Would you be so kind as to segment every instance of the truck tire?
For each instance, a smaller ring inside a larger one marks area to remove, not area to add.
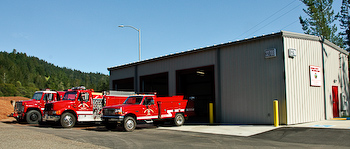
[[[124,119],[123,124],[123,130],[128,132],[132,132],[136,127],[136,122],[134,118],[130,116],[128,116]]]
[[[32,110],[26,113],[26,119],[27,123],[32,124],[38,124],[39,122],[40,120],[41,122],[41,114],[40,112],[35,110]]]
[[[184,116],[182,115],[184,114],[177,113],[175,116],[174,121],[174,125],[177,126],[182,126],[184,124],[185,120]]]
[[[70,113],[66,112],[68,113],[63,113],[61,116],[60,123],[62,127],[66,128],[70,128],[74,126],[76,122],[76,119],[74,115]]]

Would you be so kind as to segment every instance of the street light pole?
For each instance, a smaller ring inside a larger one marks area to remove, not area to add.
[[[117,27],[123,27],[121,28],[125,27],[129,27],[135,29],[137,32],[138,30],[138,41],[139,55],[139,61],[141,61],[141,30],[136,28],[132,26],[126,25],[120,25]]]

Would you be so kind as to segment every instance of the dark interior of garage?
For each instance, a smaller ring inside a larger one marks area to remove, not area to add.
[[[113,80],[113,90],[122,91],[134,91],[134,78],[132,77],[133,78],[129,78],[117,80]]]
[[[168,72],[166,72],[164,73],[154,74],[140,77],[140,91],[143,92],[156,92],[157,94],[157,96],[169,96],[168,82]]]
[[[185,95],[186,98],[191,98],[194,100],[195,116],[189,118],[188,122],[196,122],[203,123],[209,122],[209,103],[213,103],[215,106],[215,91],[214,70],[214,66],[205,66],[207,67],[192,68],[194,69],[179,70],[176,72],[177,82],[177,91],[176,91],[178,95]]]

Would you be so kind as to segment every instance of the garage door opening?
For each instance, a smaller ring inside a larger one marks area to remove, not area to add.
[[[195,116],[189,118],[189,122],[194,122],[205,123],[209,122],[209,103],[213,103],[215,108],[215,93],[214,70],[214,66],[205,66],[207,67],[202,67],[190,69],[176,71],[177,83],[177,91],[176,91],[178,95],[185,95],[186,98],[194,98],[192,99],[194,102]]]
[[[156,92],[158,96],[167,96],[169,95],[168,82],[168,72],[164,72],[166,73],[152,74],[154,75],[141,76],[140,79],[140,91],[143,92]]]
[[[117,80],[113,80],[113,90],[122,91],[134,91],[134,79],[133,77],[131,78],[121,79]]]

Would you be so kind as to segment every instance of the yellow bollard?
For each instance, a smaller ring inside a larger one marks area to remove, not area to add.
[[[213,108],[213,103],[209,103],[209,120],[212,125],[214,122],[214,116],[213,111],[214,113]]]
[[[279,126],[279,121],[278,106],[278,100],[274,100],[273,104],[274,110],[274,126],[277,127]]]

